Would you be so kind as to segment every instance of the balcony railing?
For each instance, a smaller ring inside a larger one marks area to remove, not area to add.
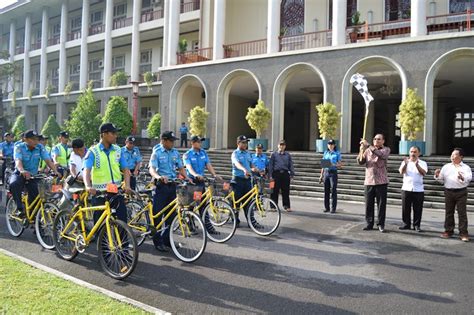
[[[427,34],[438,33],[457,32],[468,31],[472,30],[471,25],[474,20],[474,16],[471,10],[467,10],[466,12],[452,14],[432,16],[427,17]]]
[[[190,1],[182,3],[180,7],[180,13],[184,13],[193,11],[201,9],[200,8],[200,1],[198,0],[192,0],[194,1]]]
[[[177,53],[177,64],[183,64],[201,62],[205,61],[212,60],[213,54],[213,48],[211,47],[209,48],[205,48],[188,51],[180,53]]]
[[[303,49],[314,48],[318,47],[331,46],[331,40],[332,32],[333,31],[329,30],[307,33],[296,35],[283,36],[279,38],[280,44],[280,51],[289,51]]]
[[[130,18],[125,18],[115,19],[113,22],[113,30],[118,29],[126,27],[131,26],[133,22],[133,17],[128,17]]]
[[[392,38],[406,37],[410,36],[411,28],[411,23],[410,19],[403,19],[405,20],[390,21],[386,22],[360,25],[356,26],[351,26],[346,28],[347,42],[354,43],[358,41],[381,40]]]
[[[267,50],[267,39],[260,39],[262,40],[257,40],[227,45],[223,45],[224,49],[224,58],[231,58],[236,57],[256,55],[261,54],[265,54]]]
[[[24,47],[22,46],[23,47],[18,47],[15,49],[15,53],[18,55],[19,54],[23,54],[24,52]]]
[[[163,18],[163,10],[161,9],[153,11],[151,11],[142,13],[141,18],[141,23],[156,20]]]
[[[81,37],[81,30],[75,30],[77,31],[73,31],[69,33],[67,37],[68,39],[68,41],[77,40],[75,39],[80,39]]]
[[[37,42],[31,44],[31,50],[34,50],[41,49],[41,41],[37,41]]]
[[[103,24],[96,24],[98,25],[93,25],[89,27],[89,35],[94,35],[102,33],[105,31],[105,25]]]
[[[56,38],[50,38],[48,41],[48,46],[51,46],[56,45],[60,43],[60,38],[58,37]]]

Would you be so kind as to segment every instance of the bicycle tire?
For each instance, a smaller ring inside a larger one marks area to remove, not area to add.
[[[77,256],[78,252],[74,241],[68,239],[60,236],[61,234],[68,223],[73,214],[70,210],[61,210],[56,216],[54,221],[53,230],[53,234],[56,251],[59,256],[64,259],[70,261],[74,259]],[[75,230],[77,232],[80,225],[76,225]]]
[[[254,200],[250,205],[248,209],[247,217],[247,221],[250,227],[255,233],[259,235],[266,236],[270,235],[275,232],[278,228],[281,220],[281,211],[277,204],[271,199],[267,197],[262,196],[258,199],[261,204],[262,212],[257,207],[257,200]]]
[[[170,241],[173,252],[177,258],[184,262],[190,263],[195,261],[201,257],[205,250],[207,242],[207,239],[203,223],[197,214],[191,211],[185,210],[180,215],[176,215],[172,222],[170,229]],[[181,226],[183,230],[182,232]]]
[[[136,214],[144,208],[142,203],[135,201],[130,201],[126,203],[127,213],[127,219],[130,224],[132,219],[136,219]],[[135,220],[136,224],[143,225],[147,227],[147,232],[149,232],[150,221],[148,211],[143,211],[138,219],[139,220]],[[129,226],[134,233],[137,241],[137,245],[140,246],[145,242],[146,236],[143,232],[133,228],[133,227]]]
[[[5,209],[5,216],[8,232],[9,230],[10,235],[15,236],[13,237],[18,237],[24,232],[25,228],[25,227],[21,222],[16,219],[11,217],[17,212],[17,207],[15,202],[13,198],[10,198],[7,203]]]
[[[35,230],[38,241],[42,247],[46,249],[51,250],[55,248],[53,233],[53,228],[55,216],[59,213],[59,209],[54,203],[50,202],[44,202],[43,205],[45,217],[43,217],[43,213],[41,210],[37,213],[35,221]]]
[[[98,251],[100,263],[104,271],[111,277],[118,280],[122,280],[128,277],[132,273],[136,266],[138,261],[138,252],[136,239],[134,234],[128,225],[120,220],[110,219],[110,227],[112,232],[110,237],[113,238],[113,246],[116,250],[110,250],[109,237],[107,230],[106,224],[103,224],[99,232],[98,241]],[[121,246],[120,246],[115,231],[114,233],[116,227],[119,235]]]
[[[227,201],[220,199],[210,201],[203,211],[201,219],[205,226],[206,230],[206,236],[212,241],[218,243],[224,243],[231,239],[235,233],[237,225],[236,222],[236,216],[234,211],[230,204]],[[211,208],[211,201],[213,206]]]

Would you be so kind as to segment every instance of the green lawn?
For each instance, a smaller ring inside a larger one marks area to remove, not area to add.
[[[121,303],[102,294],[77,285],[73,283],[32,267],[10,257],[0,254],[0,314],[27,314],[36,313],[52,314],[69,314],[73,313],[88,314],[146,314],[143,310],[136,308],[125,303]]]

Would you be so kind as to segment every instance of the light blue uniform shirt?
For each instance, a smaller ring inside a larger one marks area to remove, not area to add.
[[[142,161],[142,157],[140,153],[140,151],[138,147],[133,147],[133,149],[132,150],[128,150],[126,146],[121,147],[122,154],[123,155],[126,161],[128,169],[133,172],[137,164],[141,162]]]
[[[161,176],[165,176],[171,179],[177,179],[177,173],[176,169],[183,168],[183,163],[177,150],[173,148],[167,151],[160,143],[153,148],[153,152],[150,158],[151,165],[157,172]]]
[[[258,169],[262,171],[264,171],[267,167],[269,163],[269,160],[266,154],[262,153],[261,155],[253,154],[252,155],[252,164]]]
[[[8,143],[5,141],[0,143],[0,151],[1,151],[3,156],[5,157],[9,157],[13,158],[14,147],[14,143],[12,142]]]
[[[84,161],[84,169],[92,169],[94,165],[95,161],[95,154],[89,149],[86,154]],[[108,155],[113,151],[113,146],[110,146],[109,149],[105,149],[104,145],[101,143],[99,143],[99,149],[105,153],[109,158],[113,158],[113,156],[111,157]],[[124,157],[123,154],[120,154],[119,165],[122,170],[127,168],[127,162]]]
[[[45,149],[43,145],[39,144],[31,151],[26,143],[22,143],[15,146],[14,153],[14,160],[21,160],[23,164],[23,168],[32,175],[36,175],[38,173],[38,169],[41,159],[46,160],[51,160],[49,153]]]
[[[251,170],[252,160],[252,155],[247,151],[242,151],[238,149],[237,148],[234,152],[233,150],[231,161],[232,159],[232,174],[234,177],[238,177],[245,178],[245,174],[243,171],[236,167],[236,162],[239,162],[250,174]]]
[[[210,162],[209,158],[205,150],[201,149],[197,151],[191,148],[191,149],[186,152],[183,156],[184,165],[187,166],[187,165],[191,165],[195,173],[196,172],[199,176],[204,176],[204,172],[206,167]],[[188,170],[186,169],[187,174],[189,178],[194,178]]]
[[[332,151],[326,150],[323,155],[323,159],[330,160],[333,165],[334,163],[334,165],[326,169],[330,170],[337,170],[337,168],[335,165],[338,162],[341,161],[341,156],[339,151]]]
[[[186,126],[181,126],[180,129],[179,128],[181,134],[186,134],[188,131],[188,127]]]
[[[59,145],[61,145],[62,145],[66,152],[68,152],[69,148],[68,146],[69,145],[59,144],[57,145],[55,145],[52,149],[51,154],[57,156],[61,156],[61,152],[59,148]]]

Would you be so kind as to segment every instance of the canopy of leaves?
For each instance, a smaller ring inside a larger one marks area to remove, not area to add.
[[[147,127],[147,130],[149,138],[158,138],[160,137],[161,129],[161,117],[160,113],[156,113],[152,118]]]
[[[52,142],[53,144],[57,142],[57,138],[61,129],[54,116],[55,115],[50,115],[47,120],[41,131],[41,134],[48,137],[51,144]]]
[[[318,113],[318,126],[321,139],[334,139],[336,136],[337,130],[339,126],[341,114],[340,112],[337,112],[337,106],[331,103],[325,103],[315,106]]]
[[[399,108],[400,113],[399,114],[400,126],[402,134],[410,141],[416,140],[416,136],[418,132],[422,132],[424,130],[425,112],[425,106],[421,97],[417,93],[416,89],[407,88],[405,100],[401,104]]]
[[[20,134],[26,131],[26,124],[25,115],[22,114],[17,117],[14,124],[12,128],[12,132],[15,138],[16,139],[20,139]]]
[[[91,85],[88,87],[79,98],[76,106],[71,114],[71,119],[65,122],[66,128],[70,134],[71,138],[82,138],[87,146],[93,145],[93,140],[99,138],[99,128],[102,120],[98,110],[96,101],[93,94]]]
[[[199,105],[190,110],[190,117],[189,115],[188,120],[190,127],[190,133],[197,136],[201,137],[205,137],[206,133],[207,126],[207,121],[209,114],[209,112],[205,111],[204,107]]]
[[[105,113],[102,119],[102,123],[110,122],[116,125],[117,127],[122,128],[121,135],[126,136],[130,135],[132,130],[133,124],[133,119],[131,115],[128,110],[128,105],[124,98],[120,96],[113,96],[107,104]]]
[[[260,138],[262,134],[267,128],[272,116],[270,110],[266,109],[264,102],[261,100],[259,100],[254,108],[249,107],[247,112],[246,119],[251,129],[255,131],[257,138]]]

